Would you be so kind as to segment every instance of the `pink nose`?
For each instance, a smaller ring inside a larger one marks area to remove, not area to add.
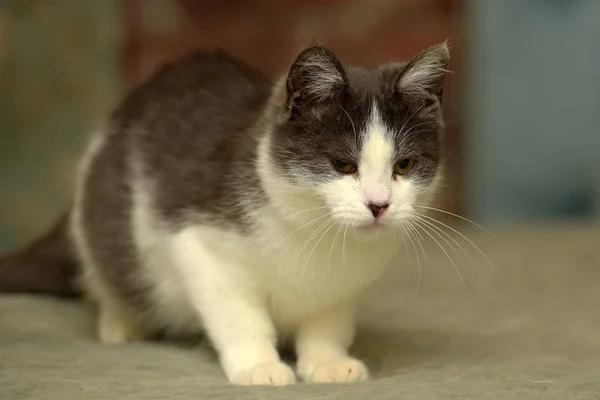
[[[375,218],[379,218],[386,210],[389,206],[389,203],[377,204],[374,203],[370,203],[366,205],[371,211],[373,215]]]

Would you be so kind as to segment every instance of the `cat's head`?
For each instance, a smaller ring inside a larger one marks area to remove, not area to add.
[[[298,216],[301,220],[303,211],[312,208],[321,210],[319,214],[328,214],[333,220],[361,230],[371,231],[380,226],[394,227],[414,214],[416,205],[426,202],[435,188],[440,169],[442,118],[441,112],[442,90],[449,58],[448,45],[443,43],[423,51],[407,63],[384,65],[374,69],[344,67],[331,51],[321,45],[313,45],[301,52],[293,63],[285,80],[281,81],[273,115],[274,126],[269,143],[271,171],[270,185],[276,201],[285,214]]]

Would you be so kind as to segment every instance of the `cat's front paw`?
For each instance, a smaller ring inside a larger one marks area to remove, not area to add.
[[[328,361],[311,366],[310,364],[300,367],[299,373],[305,382],[312,383],[349,383],[367,380],[369,378],[368,371],[365,365],[361,361],[348,357]]]
[[[238,374],[232,379],[232,383],[239,385],[258,385],[283,386],[295,383],[295,375],[292,369],[286,364],[282,362],[272,362],[258,365],[248,370],[242,372]]]

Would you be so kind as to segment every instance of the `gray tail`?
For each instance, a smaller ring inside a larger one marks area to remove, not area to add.
[[[0,293],[13,293],[44,294],[65,297],[75,297],[81,294],[75,283],[77,272],[76,262],[72,252],[68,236],[68,213],[65,213],[49,232],[24,248],[13,253],[0,256]]]

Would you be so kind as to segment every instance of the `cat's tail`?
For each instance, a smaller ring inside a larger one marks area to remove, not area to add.
[[[74,297],[80,295],[80,291],[75,284],[77,271],[76,262],[72,252],[68,234],[68,213],[65,213],[50,231],[22,249],[13,253],[0,256],[0,293],[14,293],[45,294],[63,297]]]

